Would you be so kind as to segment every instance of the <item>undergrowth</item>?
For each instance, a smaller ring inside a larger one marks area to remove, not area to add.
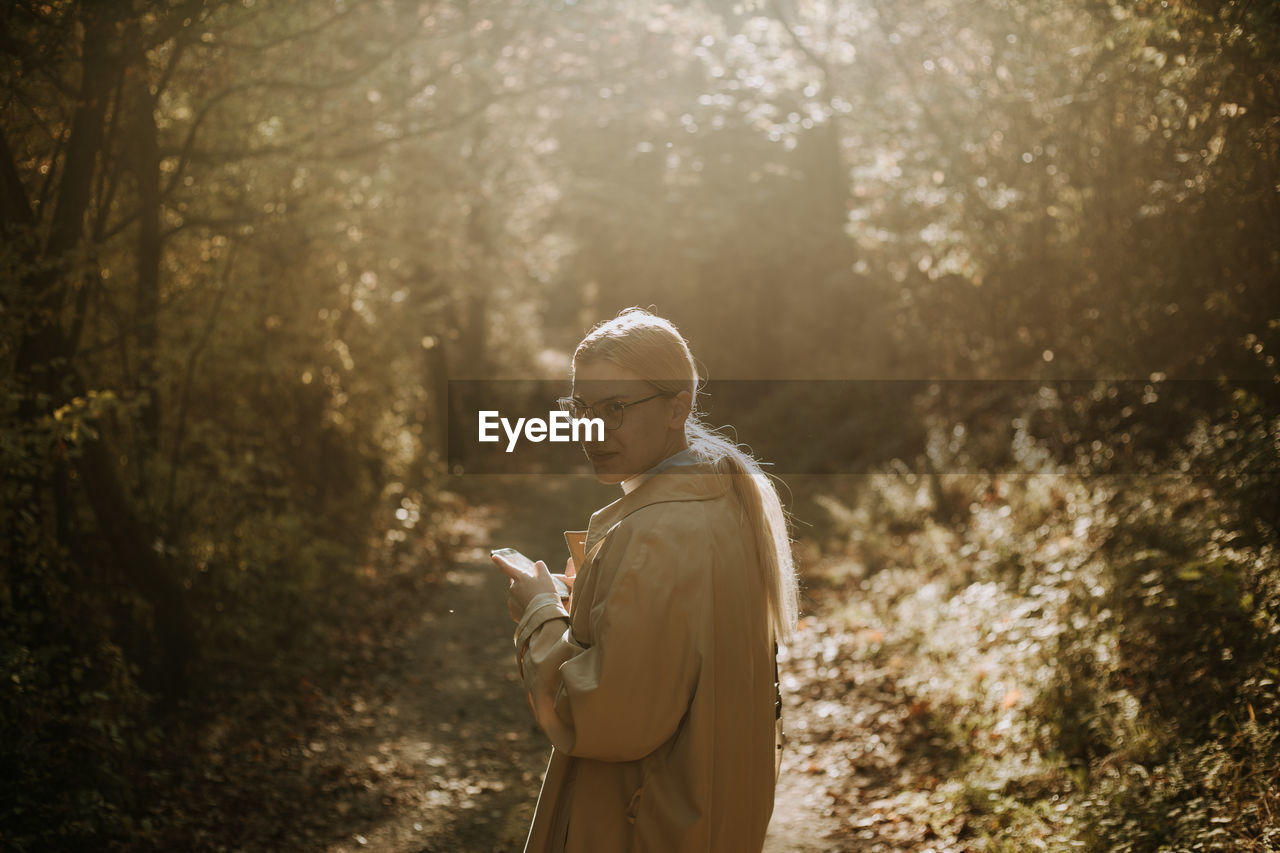
[[[831,487],[818,499],[829,519],[806,546],[824,555],[810,570],[812,582],[850,591],[840,620],[847,626],[883,632],[883,653],[903,659],[898,682],[930,710],[962,761],[941,787],[948,808],[964,815],[949,839],[969,849],[1138,851],[1273,850],[1280,847],[1280,590],[1276,535],[1263,502],[1274,501],[1276,447],[1252,432],[1200,422],[1164,472],[1099,474],[1086,468],[1056,464],[1023,434],[1011,467],[997,474],[918,474],[899,464]],[[1275,435],[1280,424],[1254,419],[1254,426]]]

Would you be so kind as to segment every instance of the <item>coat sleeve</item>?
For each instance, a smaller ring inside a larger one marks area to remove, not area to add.
[[[691,702],[701,663],[694,621],[706,594],[697,579],[707,577],[710,567],[682,565],[677,561],[690,559],[653,531],[642,528],[608,543],[594,567],[602,571],[596,599],[590,603],[589,617],[595,642],[585,648],[574,636],[563,610],[551,609],[549,601],[531,600],[517,633],[518,650],[528,640],[521,664],[522,675],[537,721],[558,749],[574,756],[611,761],[635,760],[649,753],[673,735]],[[609,554],[616,546],[622,553]]]

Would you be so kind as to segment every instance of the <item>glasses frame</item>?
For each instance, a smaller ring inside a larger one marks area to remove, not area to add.
[[[679,392],[661,391],[647,397],[626,403],[622,403],[616,400],[610,400],[606,405],[619,407],[617,426],[609,426],[607,420],[595,405],[588,405],[577,397],[559,397],[556,401],[561,410],[567,412],[572,417],[577,418],[590,416],[599,417],[605,424],[604,428],[609,431],[620,429],[625,421],[626,410],[631,407],[661,397],[674,397]],[[574,413],[574,408],[580,408],[581,415]]]

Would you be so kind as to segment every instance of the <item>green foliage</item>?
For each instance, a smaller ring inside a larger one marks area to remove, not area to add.
[[[1041,395],[991,419],[1016,424],[1009,451],[997,454],[962,441],[937,442],[936,468],[945,471],[962,461],[1006,459],[998,474],[922,475],[894,461],[843,492],[818,496],[830,520],[814,533],[828,537],[829,580],[854,588],[845,620],[891,634],[882,656],[904,661],[896,682],[948,720],[939,730],[964,759],[947,788],[950,802],[988,849],[1175,850],[1264,850],[1275,844],[1280,767],[1280,551],[1274,528],[1256,504],[1272,504],[1277,462],[1274,412],[1238,392],[1142,440],[1165,463],[1158,467],[1073,453],[1090,412]],[[1106,393],[1091,398],[1106,418],[1112,400]]]
[[[0,527],[4,532],[0,564],[0,763],[7,769],[0,779],[0,835],[9,849],[79,849],[124,832],[123,814],[131,807],[138,759],[155,742],[144,720],[150,697],[136,684],[136,669],[109,637],[100,605],[110,598],[93,575],[95,566],[76,560],[55,538],[57,530],[47,522],[48,505],[33,499],[40,478],[64,465],[88,421],[114,402],[110,395],[92,394],[70,405],[60,416],[31,423],[17,419],[19,396],[8,386],[0,410],[0,465],[8,474],[0,483]]]
[[[29,648],[21,644],[22,634],[31,629],[31,619],[7,611],[0,646],[0,722],[0,759],[9,769],[0,785],[0,826],[8,849],[78,849],[127,835],[127,813],[141,805],[133,800],[141,757],[158,743],[157,733],[140,723],[148,701],[145,693],[138,688],[118,647],[107,644],[81,651],[67,645],[53,644]]]
[[[1238,468],[1239,444],[1234,416],[1198,424],[1178,458],[1218,474],[1204,479],[1151,476],[1116,497],[1113,510],[1126,520],[1106,542],[1095,581],[1104,587],[1097,616],[1061,639],[1059,676],[1045,694],[1043,710],[1062,754],[1089,767],[1094,781],[1074,812],[1090,849],[1264,849],[1274,842],[1275,781],[1280,775],[1280,704],[1275,686],[1280,656],[1280,571],[1274,527],[1261,532],[1254,522],[1260,481],[1274,483],[1275,445],[1253,437],[1249,469]]]

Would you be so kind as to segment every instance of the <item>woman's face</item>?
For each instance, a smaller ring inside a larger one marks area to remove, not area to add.
[[[668,456],[685,448],[684,424],[690,409],[691,395],[687,390],[672,397],[660,396],[625,408],[622,424],[618,429],[605,431],[603,442],[583,442],[583,448],[592,464],[597,478],[601,483],[617,484],[652,467]],[[595,360],[576,363],[572,395],[589,405],[598,405],[611,400],[628,403],[642,400],[660,392],[658,388],[644,380],[639,374],[608,361]]]

